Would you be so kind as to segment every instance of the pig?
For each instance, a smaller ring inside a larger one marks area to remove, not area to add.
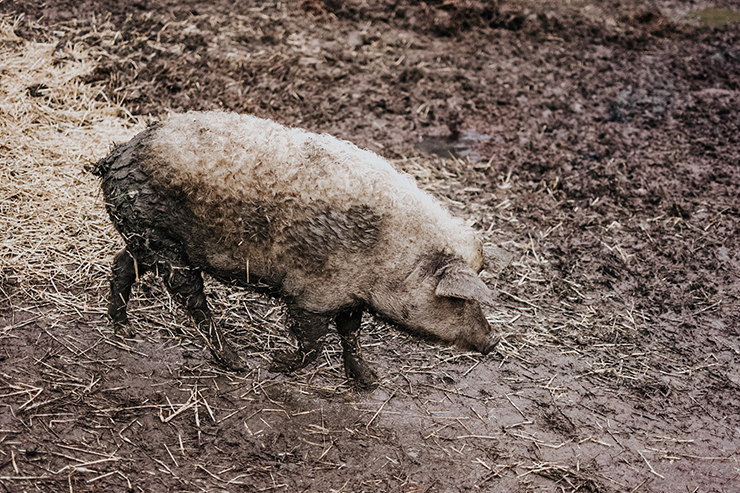
[[[317,134],[248,115],[217,111],[174,114],[164,121],[155,123],[96,163],[93,172],[100,177],[106,210],[126,245],[113,260],[108,313],[119,336],[133,336],[125,309],[135,280],[146,272],[156,272],[174,298],[184,306],[217,363],[238,371],[244,364],[214,321],[203,290],[203,272],[222,282],[246,286],[262,286],[285,302],[289,326],[299,349],[274,354],[272,369],[291,373],[313,362],[320,353],[331,322],[335,323],[341,341],[345,374],[360,387],[374,387],[378,377],[363,358],[358,336],[365,311],[429,339],[488,355],[499,342],[480,307],[491,302],[491,292],[478,275],[484,263],[482,244],[473,230],[454,217],[429,194],[420,190],[411,176],[399,171],[378,155],[326,134]]]

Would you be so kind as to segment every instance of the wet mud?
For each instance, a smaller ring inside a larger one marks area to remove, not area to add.
[[[135,295],[139,340],[117,344],[103,315],[86,315],[52,323],[45,316],[54,306],[24,310],[33,303],[8,282],[0,326],[22,326],[21,336],[3,340],[0,427],[0,482],[7,491],[288,491],[729,491],[740,482],[740,27],[735,22],[740,3],[722,1],[719,14],[677,2],[542,2],[306,0],[302,2],[92,1],[79,2],[4,2],[0,11],[24,15],[15,32],[28,39],[53,40],[63,58],[77,42],[98,51],[97,67],[84,79],[136,115],[162,117],[169,111],[223,109],[250,113],[344,138],[384,155],[473,224],[498,252],[482,276],[498,297],[486,313],[502,337],[497,354],[483,357],[421,342],[372,319],[365,318],[364,353],[382,378],[378,390],[358,394],[344,381],[338,340],[331,340],[318,364],[292,376],[267,372],[275,337],[285,334],[281,309],[274,300],[208,284],[214,307],[251,370],[242,375],[219,370],[194,338],[179,339],[164,327],[188,324],[183,313],[169,302],[153,277]],[[28,401],[36,387],[46,389],[42,399]],[[32,387],[13,388],[19,378]]]

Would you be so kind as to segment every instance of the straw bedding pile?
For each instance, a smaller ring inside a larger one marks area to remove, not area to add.
[[[0,229],[0,262],[2,273],[3,304],[9,303],[10,291],[22,290],[25,300],[35,300],[39,305],[49,303],[60,309],[88,311],[100,305],[99,300],[91,300],[88,293],[101,293],[98,284],[105,280],[111,254],[120,243],[99,203],[97,181],[85,171],[85,164],[108,151],[111,142],[131,138],[144,124],[127,117],[124,109],[111,103],[100,90],[81,83],[79,79],[94,67],[94,54],[77,46],[27,42],[13,34],[13,19],[3,18],[0,22],[0,129]]]

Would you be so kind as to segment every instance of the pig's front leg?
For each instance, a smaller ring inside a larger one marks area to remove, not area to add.
[[[359,387],[367,389],[373,388],[377,386],[377,377],[375,373],[363,360],[359,337],[363,308],[353,308],[339,313],[335,319],[343,350],[343,356],[345,371],[347,378],[354,380]]]
[[[291,372],[301,369],[317,359],[321,352],[323,345],[323,339],[328,331],[329,317],[304,310],[292,303],[288,303],[288,314],[290,330],[298,342],[298,351],[281,351],[275,354],[271,370],[283,372]]]

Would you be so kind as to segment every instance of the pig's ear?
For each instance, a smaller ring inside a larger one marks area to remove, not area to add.
[[[491,293],[489,289],[471,268],[461,262],[453,262],[441,268],[441,276],[436,288],[435,293],[437,296],[473,300],[483,303],[490,304],[492,303]]]

